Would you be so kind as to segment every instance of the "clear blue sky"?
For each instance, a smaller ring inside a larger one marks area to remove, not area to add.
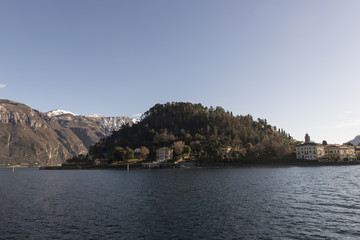
[[[143,113],[155,104],[176,101],[187,101],[210,106],[220,106],[236,114],[250,114],[255,118],[266,118],[270,124],[283,128],[297,139],[302,140],[307,131],[317,143],[325,139],[330,143],[340,143],[350,140],[360,133],[360,113],[357,100],[360,84],[360,1],[317,0],[303,1],[263,1],[197,0],[161,1],[151,0],[103,1],[79,0],[47,1],[25,1],[1,0],[0,8],[0,98],[18,101],[44,112],[58,108],[81,114],[97,113],[108,116],[123,115],[131,116],[137,113]]]

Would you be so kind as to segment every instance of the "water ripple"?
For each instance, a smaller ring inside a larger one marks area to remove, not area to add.
[[[356,166],[344,167],[321,167],[208,169],[117,171],[112,170],[72,171],[40,171],[33,169],[20,169],[14,173],[7,169],[0,169],[0,231],[2,239],[360,239],[360,230],[360,168]]]

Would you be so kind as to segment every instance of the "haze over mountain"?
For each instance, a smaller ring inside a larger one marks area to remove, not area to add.
[[[360,135],[356,136],[353,140],[351,140],[347,142],[354,144],[352,145],[358,146],[360,142]]]
[[[106,117],[96,114],[88,116],[83,115],[79,115],[68,111],[62,110],[57,109],[46,113],[46,115],[55,119],[60,123],[63,127],[71,129],[80,139],[83,143],[87,149],[92,145],[100,141],[100,139],[110,135],[113,131],[118,130],[125,124],[132,124],[137,122],[137,120],[122,116],[118,117]]]
[[[89,146],[97,142],[102,138],[109,135],[113,130],[117,130],[124,124],[133,124],[136,120],[125,117],[81,116],[68,111],[60,110],[51,111],[45,114],[29,107],[24,104],[15,102],[8,100],[0,100],[0,166],[19,164],[34,166],[41,165],[57,165],[62,163],[67,159],[79,154],[86,154]]]

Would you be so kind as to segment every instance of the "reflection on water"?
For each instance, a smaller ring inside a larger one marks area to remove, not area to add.
[[[208,169],[138,170],[129,172],[116,170],[92,170],[40,171],[36,169],[16,169],[14,173],[9,169],[0,169],[0,234],[2,239],[184,239],[359,239],[360,219],[360,167],[355,166],[339,167],[245,168],[233,169]]]

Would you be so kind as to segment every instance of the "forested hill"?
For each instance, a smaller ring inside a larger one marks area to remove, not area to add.
[[[228,162],[237,162],[262,161],[267,162],[282,159],[291,155],[292,151],[292,138],[281,129],[268,125],[266,120],[259,119],[255,122],[251,115],[241,116],[236,116],[220,107],[210,108],[205,107],[200,104],[196,104],[181,102],[157,104],[148,111],[144,113],[140,122],[131,126],[126,126],[98,143],[90,149],[90,153],[95,158],[106,158],[111,161],[116,161],[120,155],[118,151],[131,150],[142,147],[146,147],[150,152],[148,158],[155,158],[156,150],[161,147],[172,147],[174,150],[175,157],[184,157],[195,159],[203,163]]]

